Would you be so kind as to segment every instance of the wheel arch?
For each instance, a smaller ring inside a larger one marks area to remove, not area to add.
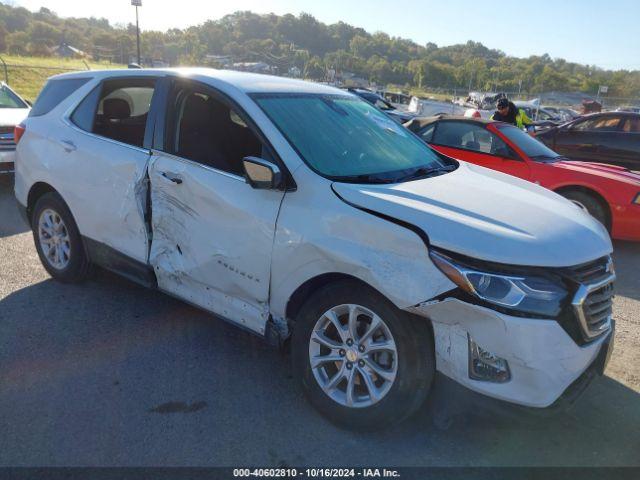
[[[386,295],[365,281],[352,275],[339,272],[330,272],[317,275],[309,279],[300,285],[290,296],[286,305],[286,317],[290,333],[293,329],[295,319],[301,308],[308,299],[316,290],[329,284],[341,281],[351,281],[375,292],[385,299],[392,305],[398,308]],[[433,338],[433,327],[429,318],[420,316],[405,310],[400,309],[408,316],[418,320],[425,321]]]
[[[329,272],[314,276],[303,283],[290,295],[286,305],[286,309],[285,313],[288,323],[292,324],[301,308],[308,298],[317,290],[329,284],[341,281],[353,281],[359,284],[375,291],[388,300],[388,298],[369,284],[354,276],[339,272]]]
[[[554,192],[564,196],[563,194],[570,192],[580,192],[589,195],[597,201],[603,207],[606,217],[607,222],[606,227],[610,232],[612,228],[612,213],[611,208],[604,196],[593,188],[581,185],[564,185],[553,190]]]
[[[36,203],[40,197],[47,193],[56,193],[57,195],[61,195],[56,189],[49,184],[45,182],[37,182],[32,185],[29,191],[27,198],[27,213],[30,223],[32,219],[33,209]]]

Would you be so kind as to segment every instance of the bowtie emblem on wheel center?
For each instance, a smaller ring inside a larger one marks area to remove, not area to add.
[[[347,352],[346,356],[349,362],[356,362],[358,357],[358,354],[356,350],[349,349]]]

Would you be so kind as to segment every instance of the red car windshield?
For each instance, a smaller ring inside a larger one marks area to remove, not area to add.
[[[514,126],[508,125],[500,125],[498,128],[502,134],[506,137],[524,152],[531,159],[544,162],[555,161],[563,158],[557,153],[538,140]]]

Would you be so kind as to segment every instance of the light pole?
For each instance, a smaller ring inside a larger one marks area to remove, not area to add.
[[[140,35],[138,17],[138,7],[142,7],[142,0],[131,0],[131,5],[135,6],[136,14],[136,31],[137,53],[137,64],[141,66],[140,49]]]

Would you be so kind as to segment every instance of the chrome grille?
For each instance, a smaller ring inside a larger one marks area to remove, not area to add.
[[[575,314],[579,322],[583,338],[587,341],[593,340],[609,330],[611,323],[615,276],[610,256],[571,269],[570,278],[579,285],[572,303]]]
[[[0,126],[0,151],[15,150],[16,146],[14,139],[14,127]]]
[[[604,277],[609,275],[608,269],[610,269],[611,261],[610,257],[606,257],[575,267],[571,269],[571,276],[573,280],[579,283],[584,284],[599,280]]]
[[[610,318],[612,314],[613,296],[613,284],[610,283],[605,286],[595,291],[588,295],[584,303],[583,309],[585,314],[587,324],[592,331],[598,331]]]

